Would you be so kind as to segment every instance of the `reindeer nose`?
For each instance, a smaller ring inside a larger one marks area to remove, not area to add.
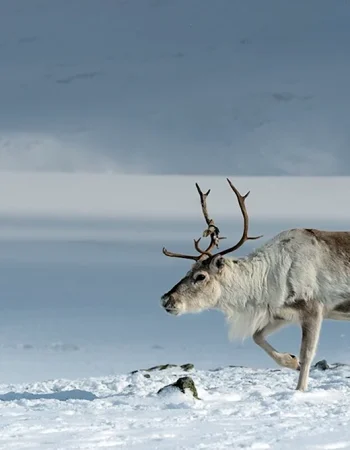
[[[165,306],[166,302],[169,300],[169,296],[168,294],[164,294],[161,298],[162,305]]]
[[[175,301],[173,297],[172,296],[164,295],[162,298],[163,306],[167,312],[174,310],[175,306]]]

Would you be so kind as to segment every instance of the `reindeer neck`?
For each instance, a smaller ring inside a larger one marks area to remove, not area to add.
[[[270,319],[269,301],[267,285],[268,281],[268,266],[266,260],[257,255],[248,255],[247,257],[237,260],[226,260],[227,268],[225,272],[225,277],[222,281],[222,294],[217,306],[225,315],[230,327],[230,334],[231,338],[237,337],[241,338],[252,336],[256,330],[266,326]]]
[[[244,309],[250,304],[259,305],[263,305],[266,301],[267,274],[269,269],[267,259],[261,252],[251,254],[246,257],[238,259],[226,259],[227,268],[226,275],[222,284],[222,296],[221,303],[226,306],[234,307],[240,309]]]

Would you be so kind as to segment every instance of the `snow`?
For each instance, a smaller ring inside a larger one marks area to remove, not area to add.
[[[151,378],[144,378],[144,372],[112,376],[71,380],[59,379],[41,382],[12,385],[0,385],[0,442],[1,448],[28,449],[46,448],[67,449],[121,448],[134,449],[240,449],[331,449],[350,448],[349,416],[350,396],[350,367],[344,366],[325,371],[313,369],[311,375],[311,390],[307,393],[299,393],[293,390],[297,374],[287,370],[232,367],[210,370],[193,370],[187,373],[177,368],[149,372]],[[179,391],[157,395],[158,389],[184,375],[191,376],[196,384],[200,400],[196,400],[187,393],[183,394]]]

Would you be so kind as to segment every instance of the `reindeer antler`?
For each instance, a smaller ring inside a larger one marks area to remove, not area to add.
[[[249,190],[243,197],[234,185],[233,185],[231,181],[227,178],[229,185],[236,195],[243,217],[244,221],[244,225],[243,232],[241,238],[238,243],[231,247],[225,250],[219,252],[216,254],[224,255],[234,251],[241,247],[247,240],[254,240],[258,239],[262,237],[262,235],[253,237],[248,236],[249,220],[248,214],[246,209],[245,202],[246,199],[250,193]]]
[[[197,251],[203,255],[205,254],[211,256],[211,252],[214,247],[218,247],[219,241],[226,238],[219,236],[220,230],[215,224],[214,220],[209,217],[206,200],[210,192],[210,189],[205,193],[202,192],[197,182],[196,187],[199,194],[201,203],[202,211],[203,215],[208,226],[203,232],[202,237],[210,237],[211,240],[209,245],[206,250],[203,251],[199,246],[199,241],[200,243],[201,238],[194,240],[194,245]]]
[[[199,243],[202,238],[194,239],[194,246],[200,255],[198,256],[193,256],[189,255],[170,252],[167,249],[163,248],[163,253],[167,256],[171,257],[175,257],[194,260],[197,261],[201,259],[206,255],[208,256],[212,256],[211,253],[214,247],[218,247],[218,244],[221,239],[226,239],[223,237],[219,237],[219,228],[215,224],[214,220],[209,217],[206,200],[210,192],[210,188],[206,193],[203,193],[197,182],[196,187],[199,194],[202,210],[203,215],[205,220],[207,224],[207,228],[203,231],[203,237],[210,237],[210,242],[207,248],[203,250],[199,247]]]
[[[207,248],[203,251],[199,246],[200,239],[194,239],[194,246],[200,255],[198,256],[194,256],[169,252],[167,249],[163,248],[163,253],[167,256],[194,260],[197,261],[201,260],[205,255],[211,257],[217,255],[224,255],[234,251],[241,247],[247,240],[255,240],[261,238],[263,235],[252,237],[248,236],[249,219],[245,204],[245,201],[250,192],[244,195],[241,194],[228,178],[227,179],[229,185],[236,195],[244,220],[243,232],[240,240],[233,246],[225,250],[219,252],[214,255],[211,252],[215,246],[218,248],[219,241],[227,238],[219,236],[219,228],[215,225],[214,220],[209,217],[206,200],[210,192],[210,189],[205,193],[202,192],[198,184],[196,182],[196,187],[200,197],[203,216],[207,224],[207,228],[203,231],[203,237],[210,237],[210,242]]]

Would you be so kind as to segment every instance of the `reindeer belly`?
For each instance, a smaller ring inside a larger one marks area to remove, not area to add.
[[[349,298],[345,299],[339,303],[331,310],[326,313],[325,318],[333,320],[350,320],[350,295],[349,293]]]

